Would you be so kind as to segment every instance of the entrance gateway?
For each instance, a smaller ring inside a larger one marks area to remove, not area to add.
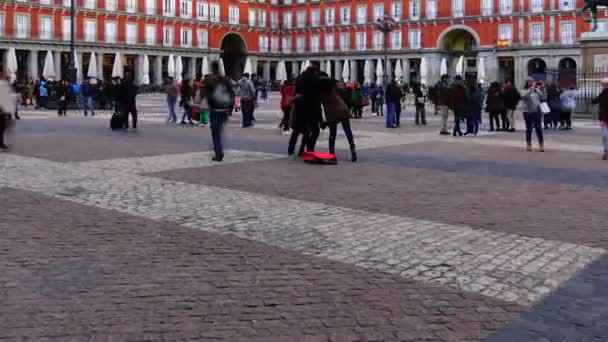
[[[246,46],[242,37],[236,33],[228,33],[223,38],[221,44],[221,52],[220,57],[224,64],[225,75],[237,81],[242,75],[245,66],[247,54]]]

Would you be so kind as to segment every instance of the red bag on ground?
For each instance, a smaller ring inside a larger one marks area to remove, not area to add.
[[[337,159],[335,154],[324,152],[304,152],[302,156],[302,160],[308,163],[315,164],[329,165],[333,165],[337,164]]]

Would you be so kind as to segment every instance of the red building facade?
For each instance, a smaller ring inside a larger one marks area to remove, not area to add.
[[[578,37],[590,27],[577,14],[584,0],[333,0],[238,1],[234,0],[75,0],[76,4],[75,36],[80,79],[88,76],[91,52],[96,53],[98,77],[109,78],[116,51],[120,52],[126,69],[141,74],[140,66],[143,58],[148,58],[150,63],[150,79],[158,83],[167,75],[168,55],[183,57],[184,77],[200,76],[204,55],[209,59],[223,58],[229,75],[236,77],[243,69],[246,57],[251,59],[254,69],[268,79],[274,78],[277,61],[286,60],[288,72],[296,72],[301,62],[309,60],[329,61],[333,75],[341,74],[345,63],[349,63],[350,78],[362,80],[368,76],[363,74],[364,62],[383,63],[385,43],[390,63],[383,67],[392,75],[397,59],[402,64],[404,81],[419,79],[422,59],[426,59],[428,82],[434,82],[439,76],[440,63],[445,57],[450,74],[460,56],[465,56],[466,73],[477,74],[482,59],[486,76],[490,80],[513,79],[519,83],[528,75],[543,76],[547,69],[575,69],[579,63]],[[58,78],[64,76],[69,58],[70,14],[70,0],[5,0],[0,5],[0,49],[16,48],[19,65],[19,77],[40,77],[45,55],[52,50]],[[386,14],[395,20],[394,30],[385,37],[376,27],[376,19]],[[1,63],[6,66],[6,56]]]

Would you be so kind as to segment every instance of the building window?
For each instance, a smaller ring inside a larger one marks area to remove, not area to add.
[[[29,16],[26,14],[15,14],[14,19],[15,17],[15,33],[17,38],[27,38],[29,34]]]
[[[166,16],[174,16],[175,14],[174,1],[176,0],[163,0],[163,14]]]
[[[365,24],[367,21],[367,6],[365,5],[361,5],[357,6],[357,23],[360,24]]]
[[[366,43],[366,33],[364,32],[357,32],[355,35],[356,45],[356,49],[359,51],[363,51],[367,48]]]
[[[292,3],[292,1],[290,0],[283,0],[283,4],[286,5],[291,5]]]
[[[290,29],[292,26],[292,14],[291,12],[287,12],[283,14],[283,27],[286,29]]]
[[[305,37],[303,36],[298,36],[296,39],[296,49],[297,53],[304,53],[305,49]]]
[[[263,36],[259,36],[258,41],[259,48],[259,52],[268,52],[268,38],[269,37],[261,35]]]
[[[396,31],[391,31],[391,48],[394,50],[398,50],[402,48],[402,34],[401,30],[394,30]]]
[[[530,24],[530,44],[536,46],[538,46],[543,45],[544,39],[544,24],[542,23],[532,23],[534,24]]]
[[[70,41],[71,35],[71,18],[69,17],[63,17],[62,20],[62,32],[63,40],[66,41]]]
[[[426,14],[426,18],[429,19],[436,19],[437,15],[437,0],[427,0]]]
[[[96,42],[97,40],[97,34],[96,21],[94,20],[86,19],[88,20],[84,20],[84,38],[86,42]]]
[[[511,15],[513,11],[513,0],[500,0],[500,14],[503,15]]]
[[[312,35],[310,38],[310,49],[312,53],[318,53],[320,50],[320,39],[319,35]]]
[[[199,20],[201,20],[205,21],[209,20],[209,4],[206,2],[198,2],[197,5],[197,16]]]
[[[285,53],[291,53],[291,37],[283,37],[282,40],[282,51]]]
[[[273,12],[275,11],[271,12],[271,27],[276,29],[277,28],[279,27],[279,17],[278,12]]]
[[[105,6],[107,11],[116,11],[117,9],[117,0],[106,0]]]
[[[190,29],[186,29],[182,28],[181,31],[181,46],[184,47],[191,47],[192,45],[192,32]]]
[[[215,22],[219,22],[220,20],[220,5],[215,3],[210,5],[210,21]]]
[[[328,27],[329,26],[335,25],[335,12],[334,8],[327,8],[325,11],[325,23]]]
[[[420,0],[410,0],[409,5],[410,20],[419,20],[420,18]]]
[[[375,31],[373,37],[373,49],[375,50],[379,50],[383,49],[384,45],[384,35],[383,33],[379,31]]]
[[[134,45],[137,44],[137,24],[135,23],[127,23],[126,26],[126,44]]]
[[[329,33],[326,33],[324,38],[325,40],[325,51],[328,52],[332,52],[334,51],[335,43],[334,39],[335,39],[334,35]]]
[[[320,26],[320,10],[318,9],[313,9],[315,10],[311,10],[311,25],[312,27],[316,27]]]
[[[402,17],[401,3],[399,2],[393,2],[391,5],[391,14],[392,18],[396,21],[400,21]]]
[[[126,12],[132,13],[136,13],[137,11],[137,0],[126,0],[125,7]]]
[[[181,0],[180,12],[180,16],[184,18],[190,18],[192,15],[192,1],[190,0]]]
[[[87,9],[95,9],[96,7],[96,0],[86,0],[84,3],[84,7]]]
[[[48,40],[52,39],[52,17],[48,16],[40,16],[39,23],[39,35],[41,40]],[[2,23],[0,23],[0,37],[2,32],[1,31]],[[1,14],[0,14],[1,17],[3,15]]]
[[[341,23],[342,25],[346,25],[350,24],[350,18],[351,10],[350,6],[342,6],[340,12],[341,10]]]
[[[501,40],[511,42],[513,37],[512,32],[512,24],[501,24],[503,25],[499,25],[498,29],[499,29],[498,35],[498,39]]]
[[[298,11],[297,14],[297,24],[296,24],[298,28],[304,28],[306,25],[306,11]]]
[[[255,9],[249,9],[248,12],[248,23],[250,27],[255,27],[256,23],[256,21],[257,13]]]
[[[409,45],[410,49],[420,49],[421,47],[421,31],[417,29],[415,29],[409,31]]]
[[[271,52],[276,53],[280,52],[279,51],[279,38],[277,37],[271,37]]]
[[[198,37],[198,42],[199,48],[203,48],[204,49],[208,48],[208,31],[205,29],[200,29],[197,31]]]
[[[51,5],[53,4],[52,0],[40,0],[40,4],[45,5]]]
[[[235,6],[229,6],[229,23],[232,24],[238,24],[239,22],[239,7]]]
[[[164,46],[171,46],[173,45],[174,35],[174,31],[173,27],[167,26],[164,27],[163,42]]]
[[[156,26],[152,24],[147,24],[145,30],[145,35],[146,45],[152,46],[156,45]]]
[[[378,18],[379,19],[383,18],[384,14],[384,4],[375,4],[373,8],[374,17],[373,19],[375,22]]]
[[[346,51],[350,50],[350,34],[348,33],[341,33],[340,36],[340,50],[342,51]]]
[[[575,43],[575,23],[571,21],[567,21],[569,22],[561,22],[560,25],[560,40],[562,44],[567,45],[571,45]]]
[[[258,10],[258,23],[260,27],[266,27],[266,19],[267,15],[266,14],[266,10]],[[278,13],[277,15],[277,22],[278,22]],[[277,23],[277,27],[278,27],[278,23]]]
[[[575,8],[575,0],[559,0],[559,6],[560,10],[564,10],[565,11],[570,10],[574,10]]]
[[[112,44],[116,43],[117,31],[117,26],[116,22],[110,21],[106,21],[105,24],[105,33],[104,31],[105,37],[105,42],[108,43]]]
[[[458,17],[459,18],[464,16],[464,0],[452,0],[452,13],[454,17]]]
[[[148,15],[156,15],[156,0],[145,0],[145,13]]]
[[[534,13],[539,13],[543,11],[544,7],[544,0],[530,0],[530,11]]]
[[[297,0],[297,3],[300,4],[304,4],[305,2],[305,0]]]
[[[492,15],[493,11],[493,4],[494,0],[481,0],[481,15],[485,16],[489,16]]]

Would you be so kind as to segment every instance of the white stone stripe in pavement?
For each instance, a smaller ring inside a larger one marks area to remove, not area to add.
[[[0,156],[0,165],[5,166],[0,185],[33,191],[83,204],[119,211],[147,218],[172,222],[188,227],[221,234],[233,234],[239,237],[294,251],[391,273],[428,283],[449,286],[524,305],[535,303],[588,264],[605,253],[603,249],[466,227],[334,206],[196,184],[192,184],[95,168],[95,163],[65,164],[5,154]],[[172,155],[161,156],[170,165]]]

